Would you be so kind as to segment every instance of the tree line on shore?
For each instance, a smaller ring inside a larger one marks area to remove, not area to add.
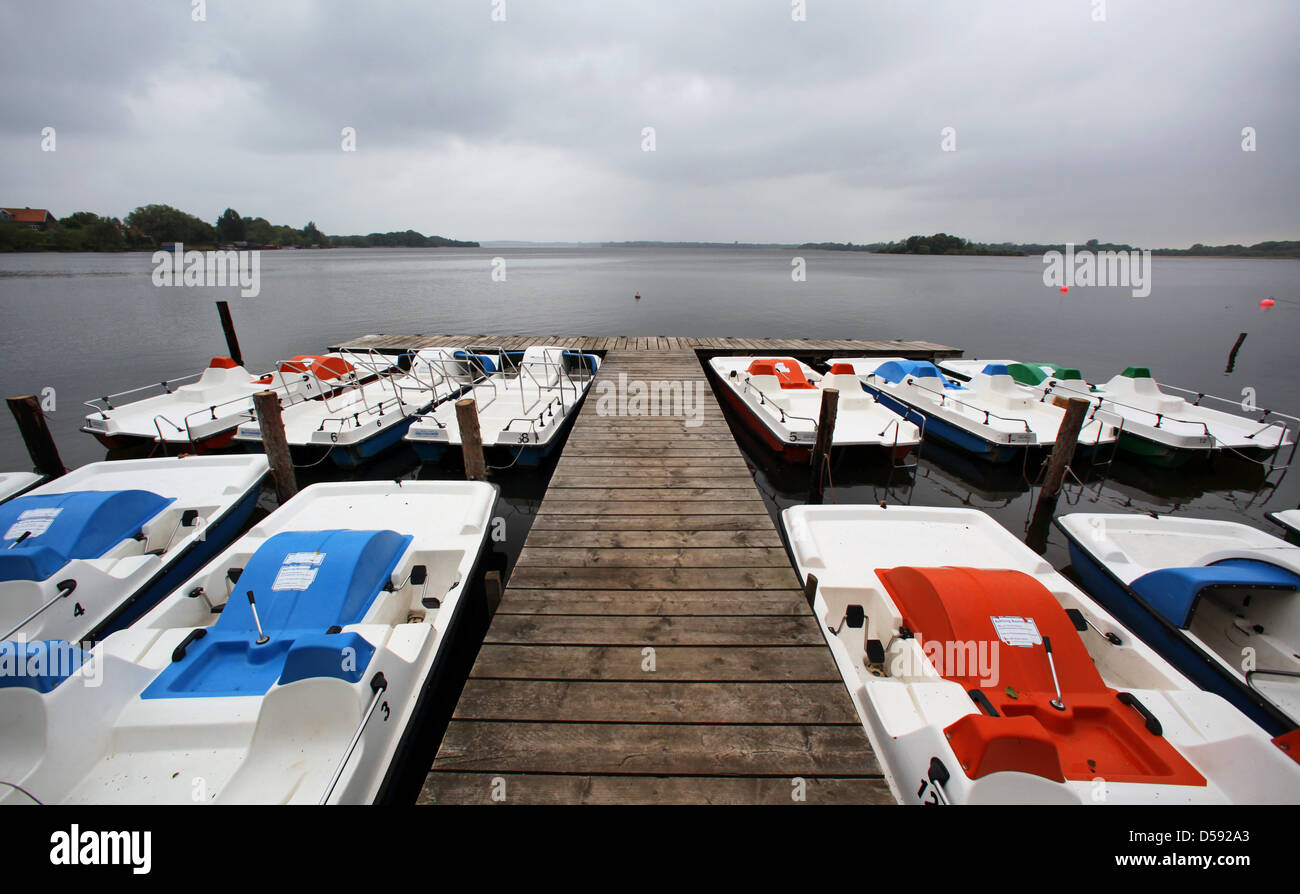
[[[1014,243],[977,243],[944,233],[937,233],[929,236],[913,235],[900,242],[879,242],[866,244],[844,243],[804,243],[798,248],[840,251],[856,251],[876,253],[938,255],[981,255],[1014,256],[1041,255],[1053,251],[1065,253],[1066,244]],[[1230,257],[1253,258],[1300,258],[1300,241],[1266,241],[1247,246],[1239,244],[1213,246],[1197,243],[1187,249],[1154,249],[1151,254],[1160,256]],[[1074,251],[1111,252],[1138,250],[1131,244],[1103,243],[1094,238],[1074,245]]]
[[[123,219],[102,216],[86,211],[75,212],[42,229],[34,229],[15,223],[0,226],[0,251],[81,251],[106,252],[156,249],[171,242],[197,248],[231,245],[253,248],[406,247],[478,247],[478,242],[453,240],[438,236],[425,236],[413,230],[346,236],[327,236],[311,220],[301,228],[272,224],[263,217],[244,217],[229,207],[212,223],[168,205],[152,204],[137,207]]]

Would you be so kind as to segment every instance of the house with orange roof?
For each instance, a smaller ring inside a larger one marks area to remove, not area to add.
[[[54,217],[47,209],[0,207],[0,222],[10,222],[26,226],[31,229],[41,230],[57,222]]]

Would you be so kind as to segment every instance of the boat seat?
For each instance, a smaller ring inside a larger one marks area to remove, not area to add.
[[[142,694],[142,698],[203,697],[264,694],[284,673],[301,680],[303,674],[329,666],[329,656],[351,645],[361,669],[362,650],[345,634],[327,634],[328,629],[359,623],[387,584],[412,538],[389,531],[284,531],[268,539],[250,558],[217,622],[189,646],[181,660],[170,664]],[[270,642],[257,646],[257,628],[245,592],[253,590],[262,629]]]
[[[1031,575],[1011,570],[904,566],[875,572],[941,677],[960,685],[987,708],[963,716],[944,730],[965,773],[973,780],[993,772],[1021,771],[1057,781],[1103,779],[1116,782],[1204,785],[1205,780],[1168,741],[1146,726],[1143,715],[1104,682],[1073,623],[1053,594]],[[1050,706],[1057,693],[1043,638],[1048,636],[1065,711]]]
[[[1190,624],[1199,598],[1208,588],[1223,587],[1276,589],[1293,590],[1300,589],[1300,577],[1288,570],[1259,560],[1249,559],[1225,559],[1206,566],[1161,569],[1144,574],[1130,584],[1131,589],[1168,621],[1185,630]]]
[[[856,375],[837,373],[833,371],[822,377],[820,384],[821,389],[834,388],[839,391],[839,397],[840,401],[851,400],[869,401],[871,397]]]
[[[88,491],[20,496],[0,505],[0,528],[3,544],[0,548],[0,582],[19,580],[39,581],[47,579],[72,560],[98,558],[122,541],[136,536],[148,522],[175,500],[144,490],[117,491]]]
[[[751,377],[774,377],[781,390],[804,390],[817,389],[816,385],[808,381],[799,363],[791,358],[759,358],[752,361],[747,370]]]
[[[934,364],[928,361],[894,360],[881,364],[871,374],[897,385],[910,377],[918,380],[928,388],[940,387],[951,390],[963,390],[963,386],[948,381]]]

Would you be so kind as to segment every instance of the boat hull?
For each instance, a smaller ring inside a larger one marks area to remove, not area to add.
[[[1136,594],[1115,577],[1057,523],[1067,537],[1072,569],[1088,592],[1134,634],[1200,687],[1223,697],[1273,737],[1295,728],[1292,722],[1248,687],[1225,672],[1219,663],[1192,642],[1177,628],[1154,611]]]

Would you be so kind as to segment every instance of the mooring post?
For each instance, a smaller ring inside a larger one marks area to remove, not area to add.
[[[222,326],[230,357],[240,366],[244,364],[233,322],[227,301],[222,300],[216,302]]]
[[[66,472],[37,397],[34,394],[8,398],[8,405],[17,423],[21,435],[33,462],[36,472],[49,478],[57,478]]]
[[[1045,480],[1038,499],[1054,499],[1060,491],[1066,470],[1073,458],[1076,448],[1077,440],[1090,404],[1088,400],[1081,398],[1069,398],[1065,408],[1065,414],[1060,425],[1050,458]]]
[[[298,486],[284,427],[278,394],[271,391],[262,391],[255,394],[254,403],[264,450],[267,456],[275,483],[279,502],[283,504],[298,492]]]
[[[495,570],[486,571],[484,578],[484,588],[489,616],[494,615],[501,602],[504,590],[500,572]]]
[[[484,457],[476,400],[472,398],[462,398],[456,402],[455,406],[462,443],[462,448],[467,480],[480,481],[486,480],[486,465]]]
[[[824,467],[832,446],[834,430],[837,416],[838,398],[838,388],[823,388],[819,415],[814,444],[811,455],[811,469],[810,502],[820,502],[823,493],[824,477]]]

